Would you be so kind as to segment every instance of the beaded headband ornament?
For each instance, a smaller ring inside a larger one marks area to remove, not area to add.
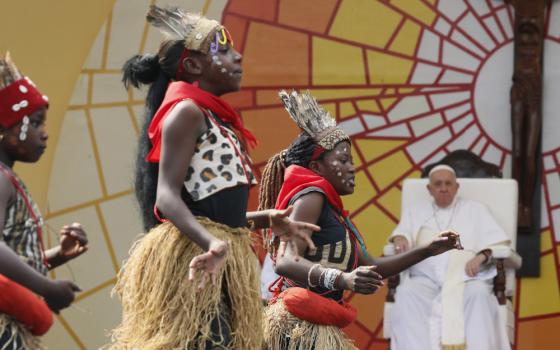
[[[184,45],[186,49],[205,53],[218,50],[219,44],[224,45],[229,42],[232,47],[233,43],[229,32],[218,21],[206,18],[200,14],[194,13],[187,13],[182,9],[174,7],[167,8],[163,8],[153,5],[150,7],[146,18],[149,23],[160,30],[168,39],[175,40],[184,40]]]
[[[10,54],[6,53],[4,57],[0,57],[0,125],[5,128],[9,128],[21,121],[23,122],[20,134],[20,140],[25,140],[29,121],[29,116],[40,107],[48,107],[48,100],[47,96],[41,94],[34,84],[28,77],[24,77],[11,59]]]

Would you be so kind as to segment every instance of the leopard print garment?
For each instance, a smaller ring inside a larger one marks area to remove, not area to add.
[[[232,130],[225,126],[220,126],[213,116],[207,115],[208,124],[208,129],[204,134],[199,137],[184,184],[187,191],[194,201],[202,200],[221,190],[240,185],[255,185],[257,182],[251,169],[252,162],[250,158],[246,153],[237,136]],[[237,151],[241,154],[239,158]]]

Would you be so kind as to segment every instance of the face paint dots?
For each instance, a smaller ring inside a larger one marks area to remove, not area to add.
[[[22,120],[22,125],[20,130],[19,139],[21,141],[25,141],[27,137],[27,133],[30,121],[28,116],[25,116]]]

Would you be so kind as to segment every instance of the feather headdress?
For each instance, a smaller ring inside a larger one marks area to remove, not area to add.
[[[23,78],[23,76],[14,63],[11,59],[9,52],[7,52],[4,58],[0,58],[0,90],[5,88],[10,85],[14,83],[14,82]]]
[[[217,21],[206,18],[200,14],[188,13],[181,9],[176,7],[163,8],[153,5],[150,7],[146,17],[149,23],[160,30],[168,39],[177,40],[184,40],[185,49],[193,50],[207,53],[214,38],[214,34],[223,29],[223,26]]]
[[[300,93],[293,91],[289,93],[283,89],[278,93],[284,105],[290,116],[302,130],[309,135],[321,146],[327,150],[332,150],[339,142],[350,139],[344,131],[337,127],[336,120],[318,104],[314,97],[308,91],[304,93]]]

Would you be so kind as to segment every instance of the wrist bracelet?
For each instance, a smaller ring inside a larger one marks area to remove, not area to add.
[[[313,288],[318,286],[319,284],[320,283],[314,284],[313,284],[311,280],[312,276],[312,274],[313,270],[321,266],[322,265],[318,264],[319,263],[315,264],[309,269],[307,278],[308,286],[309,287]],[[320,280],[320,275],[319,278]]]
[[[340,290],[344,289],[340,286],[340,281],[342,277],[343,273],[343,271],[339,271],[339,272],[335,280],[334,285],[335,290]]]
[[[327,268],[329,269],[326,269],[325,276],[322,285],[325,288],[329,290],[337,290],[335,283],[339,277],[342,273],[342,271],[335,269],[331,268]]]

